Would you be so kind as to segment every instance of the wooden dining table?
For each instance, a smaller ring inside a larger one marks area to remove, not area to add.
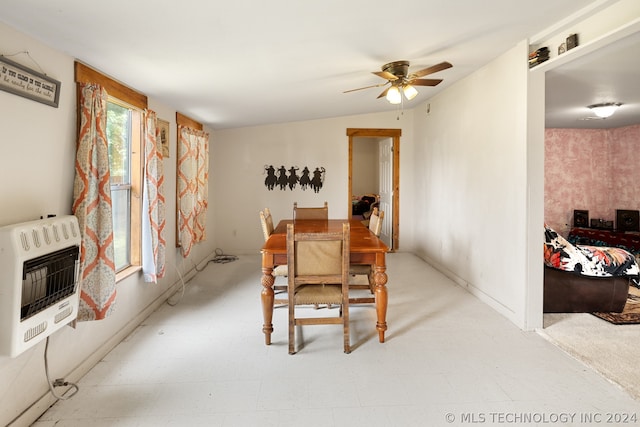
[[[261,249],[262,259],[261,299],[264,319],[263,330],[265,337],[265,344],[270,346],[273,329],[272,323],[274,304],[274,287],[275,278],[271,273],[276,266],[287,264],[286,234],[287,224],[294,223],[295,232],[341,232],[343,223],[350,222],[350,264],[372,265],[373,271],[375,305],[377,317],[376,328],[378,332],[380,344],[384,342],[387,328],[386,315],[388,302],[386,264],[385,254],[390,250],[384,243],[361,222],[357,220],[339,219],[331,219],[327,220],[281,220]]]

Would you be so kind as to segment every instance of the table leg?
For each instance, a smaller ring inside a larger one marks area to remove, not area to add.
[[[375,303],[377,315],[377,321],[376,328],[378,331],[380,344],[385,342],[385,332],[387,329],[386,317],[388,301],[388,297],[386,285],[388,278],[386,272],[386,268],[384,254],[376,255],[376,263],[374,266],[374,271],[373,276],[375,287],[374,291],[375,297]]]
[[[273,326],[272,322],[274,302],[274,293],[273,286],[276,278],[272,275],[273,267],[263,267],[262,269],[263,275],[261,281],[262,286],[261,297],[263,316],[264,321],[262,330],[265,335],[265,345],[271,345],[271,334],[273,331]]]

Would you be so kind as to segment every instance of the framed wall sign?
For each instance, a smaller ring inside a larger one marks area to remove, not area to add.
[[[58,81],[10,60],[5,57],[0,55],[0,90],[8,92],[46,104],[58,108],[61,83]]]
[[[170,156],[169,146],[170,140],[170,125],[168,121],[159,119],[157,121],[157,128],[156,132],[159,143],[163,154],[163,158],[169,158]]]

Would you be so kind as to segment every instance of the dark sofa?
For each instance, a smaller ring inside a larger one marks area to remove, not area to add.
[[[544,300],[543,309],[544,313],[565,312],[621,312],[625,306],[630,285],[637,286],[640,270],[633,254],[619,248],[574,245],[545,225],[544,260]]]
[[[601,277],[590,277],[545,266],[544,271],[544,295],[543,312],[547,313],[610,312],[622,312],[627,300],[630,283],[630,278],[625,276]]]

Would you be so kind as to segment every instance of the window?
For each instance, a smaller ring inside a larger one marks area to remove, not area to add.
[[[98,84],[105,88],[109,96],[107,110],[107,135],[109,150],[114,236],[116,279],[118,280],[138,270],[141,266],[141,227],[142,217],[143,139],[142,120],[143,112],[148,105],[146,96],[124,85],[81,63],[75,62],[75,82]]]
[[[140,265],[141,196],[141,139],[141,114],[139,110],[129,106],[114,98],[110,98],[107,107],[107,137],[109,148],[109,155],[114,236],[114,255],[116,272],[121,272],[130,267],[136,267]]]

